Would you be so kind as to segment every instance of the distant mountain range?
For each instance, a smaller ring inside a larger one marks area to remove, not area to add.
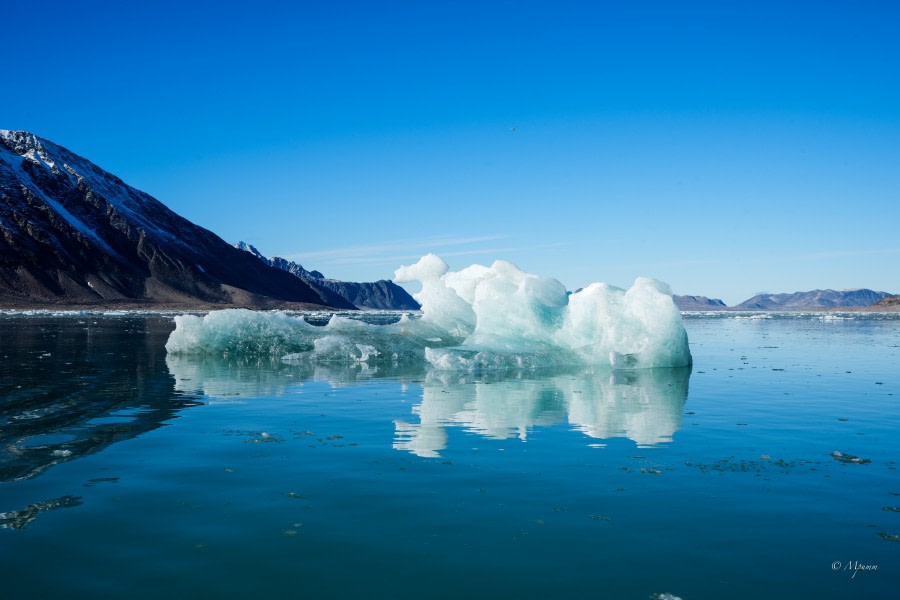
[[[361,283],[340,281],[326,278],[320,271],[309,271],[295,262],[280,257],[266,258],[253,245],[240,241],[234,247],[250,253],[269,265],[290,273],[301,279],[319,292],[326,301],[332,303],[337,299],[348,302],[361,309],[404,310],[418,310],[421,305],[401,287],[388,280]]]
[[[673,295],[673,299],[679,310],[686,311],[698,311],[721,310],[728,309],[723,301],[719,299],[711,299],[705,296],[677,295]]]
[[[728,307],[720,300],[707,298],[703,296],[672,296],[680,310],[692,311],[699,310],[770,311],[787,311],[832,308],[878,306],[892,306],[900,304],[900,301],[890,300],[897,297],[885,292],[880,292],[867,289],[855,290],[816,290],[805,292],[770,294],[759,294],[732,307]]]
[[[418,309],[418,303],[401,288],[389,281],[357,283],[334,280],[284,258],[266,258],[250,245],[241,242],[235,248],[211,232],[179,216],[156,199],[136,189],[87,160],[50,141],[22,131],[0,130],[0,306],[28,307],[45,306],[121,306],[199,308],[238,306],[261,308]],[[900,307],[900,297],[862,288],[858,290],[818,290],[788,294],[760,294],[729,308],[721,300],[698,296],[673,296],[681,310],[799,310],[859,306]]]
[[[811,308],[832,308],[856,306],[869,306],[890,295],[885,292],[878,292],[868,289],[860,289],[856,290],[816,290],[804,292],[773,294],[759,294],[733,307],[736,310],[801,310]]]
[[[216,307],[243,306],[262,308],[353,308],[353,304],[336,295],[326,299],[307,282],[235,248],[211,232],[179,216],[156,199],[132,187],[87,160],[47,140],[22,131],[0,130],[0,305],[22,307],[63,305]]]

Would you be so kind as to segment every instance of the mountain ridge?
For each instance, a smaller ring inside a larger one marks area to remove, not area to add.
[[[704,296],[673,295],[673,299],[681,311],[706,311],[715,310],[738,311],[788,311],[841,309],[848,308],[866,308],[879,306],[888,307],[900,305],[900,300],[890,300],[897,297],[886,292],[876,291],[866,288],[840,290],[824,289],[773,294],[760,293],[736,305],[728,306],[721,300],[708,298]]]
[[[210,231],[188,221],[145,192],[136,189],[86,159],[53,142],[24,131],[0,130],[0,305],[21,307],[50,306],[161,306],[330,308],[313,288],[301,280],[262,263],[237,250]],[[333,308],[353,308],[349,302]]]
[[[861,307],[870,306],[890,295],[886,292],[880,292],[868,289],[838,290],[824,289],[810,290],[812,291],[772,294],[758,294],[732,307],[731,310],[797,310],[827,308]]]
[[[727,307],[721,299],[709,298],[705,296],[685,295],[673,295],[673,300],[680,311],[688,311],[713,310],[727,310]]]
[[[363,284],[329,279],[317,271],[309,271],[296,263],[277,257],[271,259],[231,246],[214,233],[181,217],[152,196],[135,188],[86,159],[53,142],[24,131],[0,130],[0,307],[84,307],[97,306],[221,308],[235,306],[262,308],[387,308],[416,309],[419,305],[400,287],[387,280]],[[681,310],[823,310],[856,307],[897,306],[888,293],[861,289],[853,290],[817,290],[787,294],[759,294],[732,307],[704,296],[673,296]]]
[[[251,244],[241,241],[233,245],[237,248],[250,253],[267,264],[290,273],[303,280],[319,292],[325,300],[336,296],[348,302],[360,309],[391,310],[419,310],[421,306],[406,290],[389,280],[381,280],[374,282],[349,282],[327,278],[319,270],[308,271],[296,262],[279,257],[267,258]]]

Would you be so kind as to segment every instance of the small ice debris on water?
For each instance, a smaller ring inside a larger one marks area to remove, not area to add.
[[[860,464],[871,463],[871,459],[862,458],[849,454],[842,453],[838,451],[834,451],[832,454],[833,458],[841,462],[853,464]]]
[[[650,595],[650,600],[681,600],[683,599],[670,593],[655,593]]]
[[[51,454],[52,456],[57,457],[66,457],[70,456],[74,453],[70,450],[62,449],[64,450],[54,450]]]
[[[885,506],[882,510],[886,511],[899,512],[900,512],[900,507]]]
[[[82,504],[82,497],[67,495],[57,499],[38,502],[30,505],[22,509],[5,512],[0,512],[0,529],[22,529],[30,524],[42,513],[46,511],[78,506]]]
[[[887,541],[900,542],[900,534],[888,534],[884,532],[879,532],[878,535]]]
[[[642,473],[660,475],[658,474],[662,474],[662,471],[655,469],[645,468],[641,468],[640,471]]]
[[[769,460],[771,459],[770,455],[765,454],[761,454],[760,457],[760,459],[765,460]]]

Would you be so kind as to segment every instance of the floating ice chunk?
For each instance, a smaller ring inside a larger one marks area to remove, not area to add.
[[[555,280],[523,272],[510,262],[497,261],[490,267],[474,265],[457,272],[450,272],[444,262],[429,254],[414,265],[398,269],[394,279],[399,282],[421,281],[422,291],[414,296],[423,306],[423,320],[448,329],[465,338],[460,345],[436,351],[426,351],[426,359],[434,366],[445,369],[465,369],[564,363],[608,364],[618,368],[637,368],[687,366],[691,361],[686,332],[667,285],[649,278],[638,278],[628,291],[601,283],[594,284],[568,297],[562,284]]]
[[[278,312],[268,313],[256,312],[244,309],[232,309],[212,312],[202,317],[191,315],[175,316],[176,327],[166,343],[166,350],[170,353],[189,353],[267,355],[281,355],[312,350],[313,344],[312,327],[302,319]]]
[[[833,451],[832,456],[836,461],[852,464],[861,464],[872,463],[871,459],[862,458],[850,454],[842,453],[838,451]]]
[[[436,255],[429,254],[413,265],[401,267],[395,274],[395,282],[421,282],[421,290],[414,296],[422,305],[421,319],[402,316],[396,323],[372,324],[334,314],[324,327],[309,324],[301,317],[278,312],[261,313],[239,309],[214,312],[202,317],[187,315],[176,317],[176,328],[165,346],[171,354],[265,355],[283,357],[287,361],[305,360],[356,363],[427,361],[437,368],[449,370],[528,369],[559,365],[604,364],[619,369],[690,366],[691,359],[686,332],[667,285],[648,278],[639,278],[628,291],[597,282],[569,297],[560,281],[524,272],[511,263],[497,260],[489,267],[476,264],[455,273]]]
[[[401,283],[420,281],[422,290],[412,296],[422,305],[422,320],[435,325],[454,336],[465,337],[471,333],[475,325],[475,316],[470,303],[466,302],[455,290],[447,286],[443,278],[449,269],[448,265],[434,254],[428,254],[413,265],[400,267],[395,273],[394,282]]]

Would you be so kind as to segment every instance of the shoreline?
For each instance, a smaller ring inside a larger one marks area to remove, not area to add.
[[[177,303],[147,303],[125,302],[108,302],[104,303],[0,303],[0,311],[92,312],[119,311],[170,312],[186,311],[191,312],[206,312],[230,309],[245,309],[257,311],[281,310],[290,311],[343,312],[349,312],[349,309],[342,309],[317,304],[288,302],[262,306],[250,304]]]
[[[21,303],[0,303],[0,312],[13,311],[67,312],[106,312],[115,311],[168,313],[173,312],[208,312],[231,309],[244,309],[263,312],[275,310],[334,313],[343,312],[356,312],[345,309],[306,303],[274,303],[268,306],[248,304],[178,303],[157,303],[111,302],[107,303],[69,304],[65,303],[37,303],[33,304]],[[900,313],[900,305],[892,306],[832,307],[820,307],[804,309],[766,310],[747,310],[726,308],[722,309],[700,309],[678,310],[683,314],[731,313],[736,314],[776,314],[793,313],[798,314],[821,313],[883,313],[887,314]],[[394,312],[419,312],[406,309],[398,309]],[[356,309],[360,312],[371,312],[370,310]]]
[[[861,306],[839,307],[814,307],[803,309],[736,309],[730,308],[708,309],[697,309],[681,310],[682,313],[747,313],[762,314],[795,313],[799,314],[810,313],[895,313],[900,312],[900,305],[893,305],[891,306]]]

